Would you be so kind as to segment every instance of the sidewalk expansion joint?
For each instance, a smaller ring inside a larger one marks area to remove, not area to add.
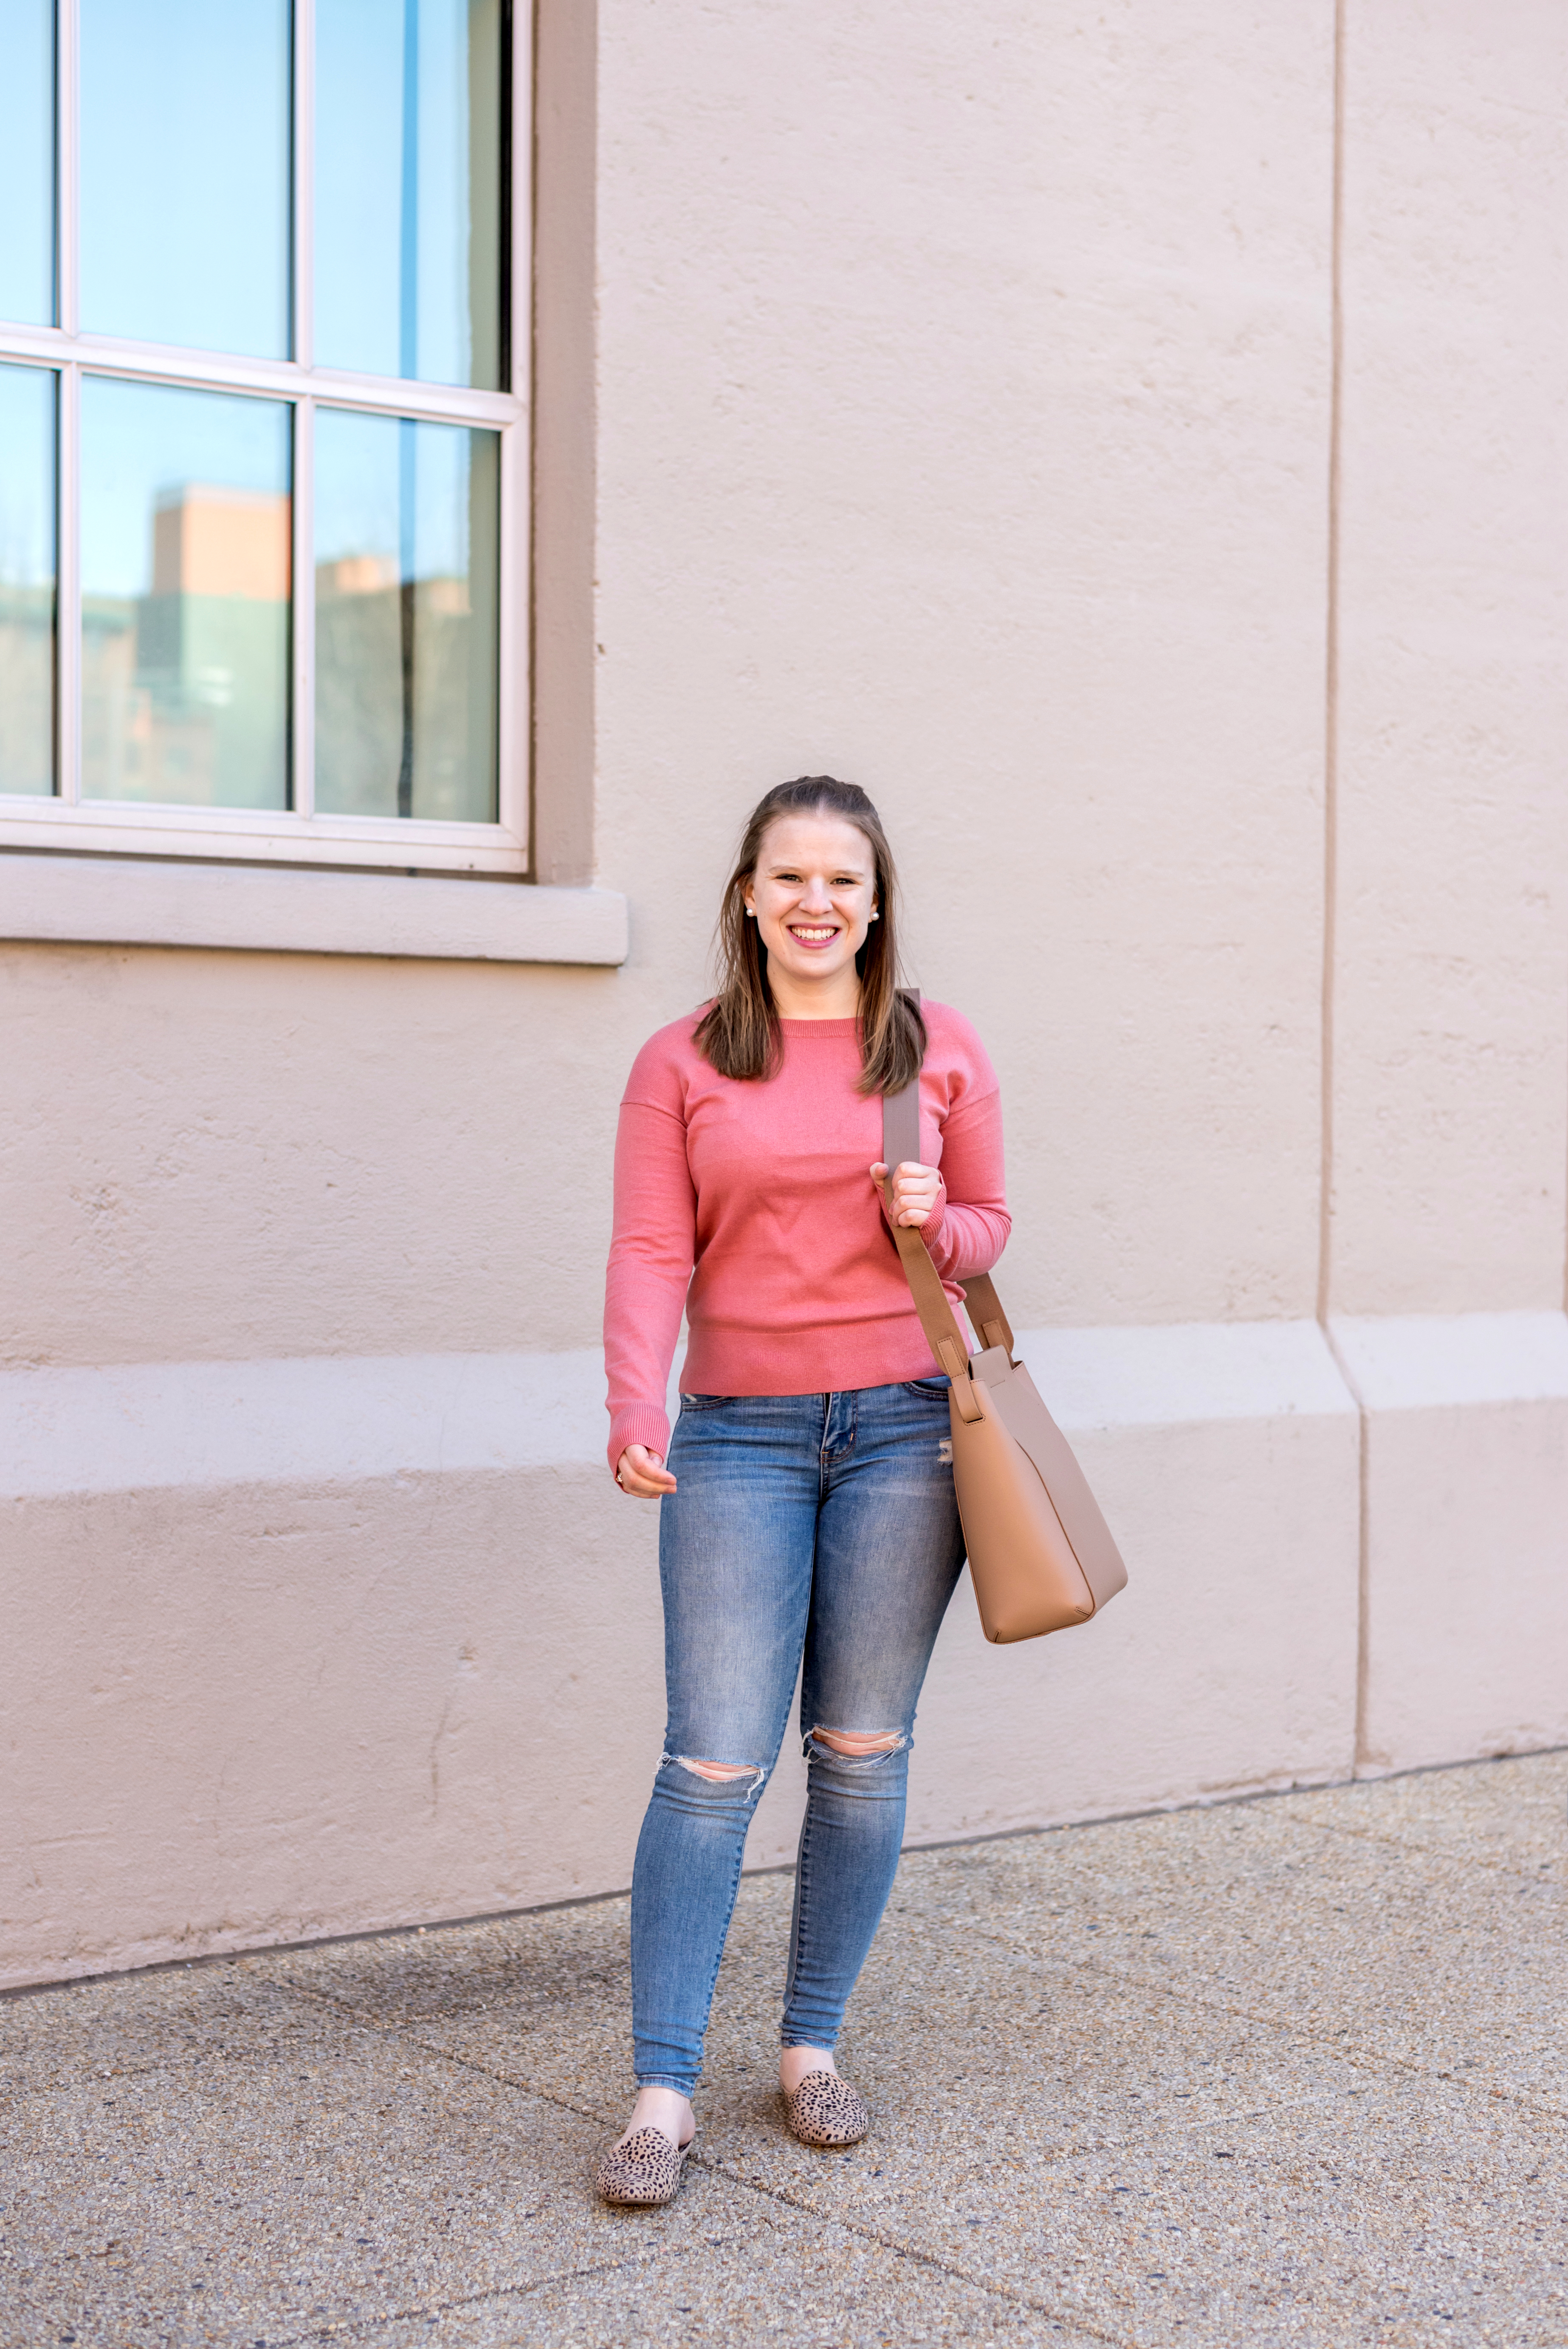
[[[1491,1873],[1516,1877],[1526,1886],[1542,1885],[1560,1893],[1565,1889],[1561,1881],[1543,1871],[1557,1863],[1543,1862],[1538,1873],[1498,1859],[1471,1856],[1461,1858],[1438,1846],[1412,1845],[1403,1837],[1368,1827],[1342,1825],[1336,1821],[1314,1820],[1310,1824],[1333,1836],[1371,1843],[1419,1858],[1423,1864],[1436,1863],[1449,1872],[1462,1876],[1478,1868]],[[1362,1783],[1385,1784],[1386,1780]]]
[[[1469,2090],[1483,2090],[1491,2097],[1556,2119],[1568,2119],[1568,2105],[1554,2104],[1525,2088],[1499,2086],[1487,2080],[1471,2080],[1406,2056],[1381,2053],[1326,2037],[1280,2016],[1201,1991],[1186,1991],[1119,1967],[1101,1958],[1094,1962],[1065,1956],[1054,1961],[1043,1961],[989,1934],[978,1933],[975,1937],[1010,1955],[1019,1965],[1044,1976],[1055,1971],[1109,1977],[1123,1985],[1180,2004],[1221,2013],[1274,2031],[1285,2038],[1335,2055],[1357,2070],[1374,2074],[1398,2070],[1420,2080],[1438,2080]]]
[[[723,2162],[695,2152],[688,2156],[688,2165],[747,2191],[818,2220],[987,2295],[1019,2305],[1085,2337],[1107,2344],[1109,2349],[1137,2349],[1125,2334],[1109,2333],[1079,2314],[944,2260],[912,2243],[843,2215],[825,2212],[813,2203],[732,2169]],[[419,2025],[394,2023],[380,2029],[366,2021],[348,2002],[313,1987],[273,1979],[273,1987],[331,2009],[383,2043],[393,2036],[420,2053],[531,2096],[599,2127],[609,2127],[602,2115],[521,2076],[416,2036]],[[267,2349],[289,2349],[290,2342],[330,2338],[330,2332],[321,2331],[267,2344]],[[355,2322],[392,2322],[389,2318]]]
[[[984,2294],[1020,2306],[1084,2337],[1106,2344],[1108,2349],[1137,2349],[1126,2334],[1108,2332],[1077,2313],[970,2270],[844,2214],[825,2211],[810,2200],[738,2172],[722,2161],[694,2152],[687,2155],[688,2166],[758,2197],[781,2205],[949,2278]],[[388,2033],[426,2054],[490,2079],[601,2127],[609,2127],[603,2115],[499,2067],[426,2042],[413,2034],[418,2026],[393,2025]],[[267,2344],[267,2349],[287,2349],[287,2344]]]
[[[373,2314],[355,2313],[311,2329],[284,2334],[256,2336],[254,2349],[300,2349],[303,2344],[397,2323],[435,2319],[465,2309],[521,2298],[545,2289],[602,2278],[651,2264],[655,2255],[651,2251],[490,2287],[476,2293],[423,2302]]]

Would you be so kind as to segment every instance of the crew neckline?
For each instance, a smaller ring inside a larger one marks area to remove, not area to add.
[[[820,1035],[825,1038],[835,1040],[857,1036],[860,1029],[859,1018],[823,1019],[781,1019],[779,1025],[791,1034]]]

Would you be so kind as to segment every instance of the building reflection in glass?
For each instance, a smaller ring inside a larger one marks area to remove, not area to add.
[[[0,364],[0,793],[49,794],[54,783],[54,691],[57,632],[56,556],[57,378],[52,371]]]
[[[496,817],[498,649],[499,440],[493,432],[323,409],[316,411],[315,803],[321,812],[488,822]]]
[[[283,811],[289,803],[288,738],[291,572],[290,419],[284,405],[88,377],[82,394],[82,792],[85,798]]]

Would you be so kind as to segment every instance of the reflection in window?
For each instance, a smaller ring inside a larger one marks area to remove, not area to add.
[[[282,0],[80,0],[81,95],[80,323],[88,332],[263,357],[289,355],[290,4]]]
[[[321,409],[315,417],[316,707],[315,804],[322,812],[489,822],[496,817],[499,440],[493,432]]]
[[[54,324],[54,7],[51,0],[0,0],[0,318],[35,326]]]
[[[513,0],[0,0],[0,784],[13,823],[70,829],[76,802],[258,812],[252,846],[272,854],[319,813],[365,842],[370,861],[400,859],[408,824],[495,825],[500,818],[500,475],[504,436],[527,431],[522,404],[506,396],[509,232]],[[148,827],[186,848],[248,827],[183,817]],[[480,844],[496,864],[518,860],[511,839]],[[456,838],[430,843],[442,858],[474,844]],[[295,528],[306,593],[295,595]]]
[[[501,0],[316,0],[315,357],[323,367],[494,388],[500,385]]]
[[[0,792],[46,794],[54,790],[54,688],[56,627],[55,485],[57,378],[49,371],[0,365]]]
[[[278,810],[287,807],[291,475],[289,410],[281,403],[89,377],[83,378],[81,423],[82,786],[84,798]]]

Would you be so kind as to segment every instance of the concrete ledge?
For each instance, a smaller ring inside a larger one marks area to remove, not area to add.
[[[15,1371],[0,1379],[0,1609],[8,1630],[0,1713],[0,1982],[33,1981],[169,1956],[562,1899],[625,1884],[664,1714],[655,1511],[616,1494],[604,1467],[601,1359],[580,1352],[198,1362]],[[920,1843],[1351,1772],[1355,1726],[1359,1425],[1314,1324],[1026,1332],[1019,1347],[1074,1439],[1128,1557],[1132,1586],[1101,1621],[1063,1637],[998,1651],[983,1640],[967,1588],[949,1610],[921,1711],[908,1835]],[[789,1737],[748,1841],[751,1866],[776,1865],[793,1854],[802,1783],[798,1740]]]
[[[1483,1403],[1568,1401],[1568,1315],[1556,1311],[1518,1311],[1511,1313],[1395,1317],[1333,1317],[1330,1327],[1341,1358],[1365,1407],[1370,1411],[1421,1410]]]
[[[239,1485],[350,1485],[380,1477],[603,1464],[607,1435],[602,1354],[593,1349],[562,1353],[314,1358],[28,1370],[0,1373],[0,1500]]]
[[[560,1899],[624,1884],[663,1716],[655,1510],[625,1503],[605,1474],[599,1354],[572,1353],[317,1359],[15,1371],[0,1377],[0,1594],[9,1666],[0,1698],[0,1980],[26,1981],[199,1951]],[[1074,1442],[1127,1556],[1131,1584],[1101,1620],[1051,1640],[989,1648],[962,1588],[943,1629],[921,1711],[907,1835],[925,1843],[1568,1740],[1568,1327],[1557,1314],[1336,1325],[1361,1415],[1313,1322],[1026,1331],[1018,1348]],[[749,1865],[788,1861],[796,1837],[802,1773],[792,1736],[752,1826]]]
[[[562,1352],[319,1357],[28,1369],[0,1373],[0,1499],[232,1485],[344,1483],[390,1475],[600,1464],[607,1435],[602,1352],[593,1348]],[[1146,1425],[1171,1427],[1298,1415],[1354,1417],[1354,1406],[1315,1322],[1047,1330],[1019,1334],[1017,1347],[1061,1423],[1076,1434]],[[670,1381],[672,1411],[679,1377],[678,1361]]]
[[[1551,1311],[1333,1320],[1334,1340],[1363,1407],[1366,1427],[1363,1703],[1358,1769],[1368,1775],[1451,1760],[1556,1746],[1568,1738],[1568,1317]]]
[[[1022,1332],[1016,1349],[1058,1422],[1077,1431],[1149,1424],[1169,1426],[1261,1418],[1349,1414],[1355,1407],[1319,1326],[1313,1320],[1057,1328]]]
[[[627,904],[620,894],[601,889],[540,886],[511,881],[337,873],[115,857],[12,853],[0,855],[0,939],[272,952],[611,966],[624,961],[628,949]]]

